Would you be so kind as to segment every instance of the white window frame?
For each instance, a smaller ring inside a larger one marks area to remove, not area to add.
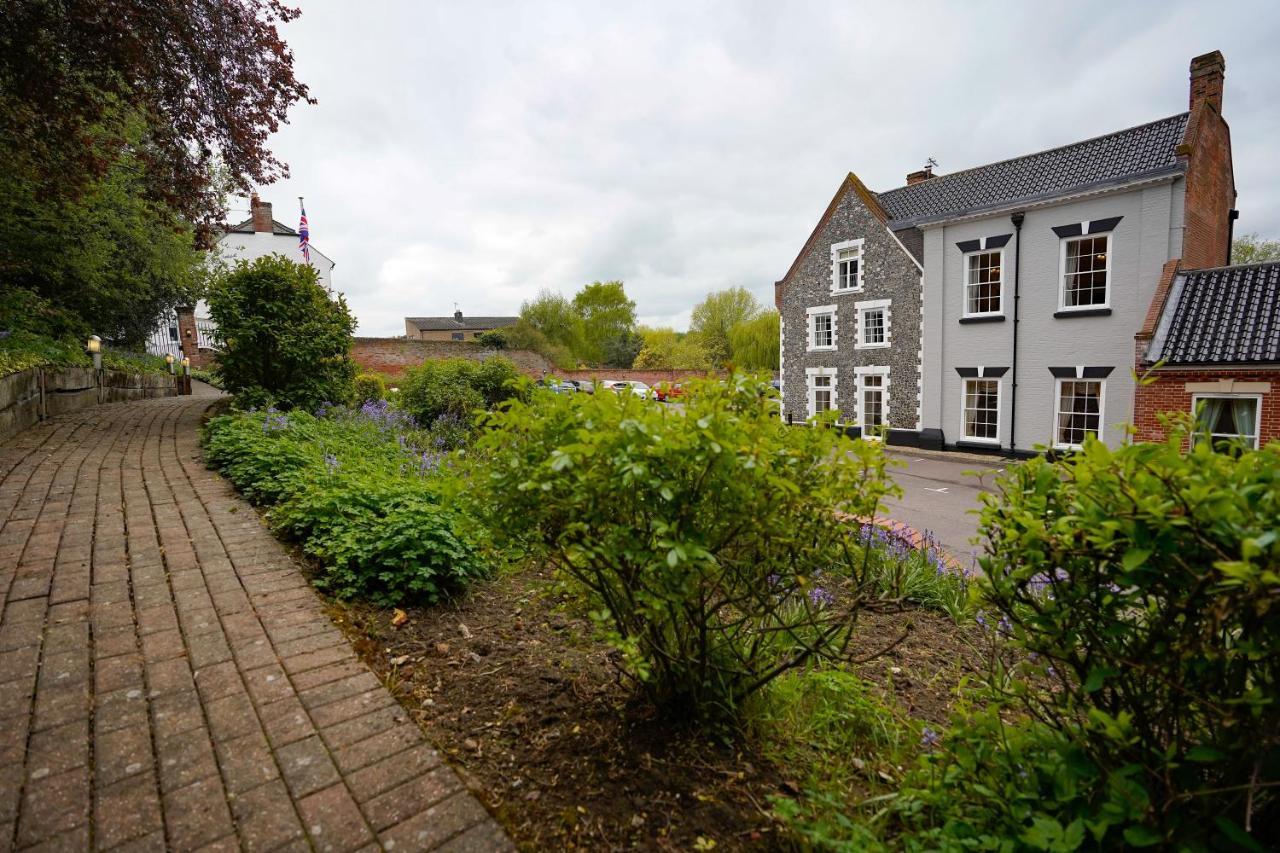
[[[830,410],[838,411],[838,368],[812,367],[806,369],[806,395],[807,417],[811,419],[817,415],[816,406],[816,386],[813,380],[817,377],[830,377],[831,406]]]
[[[1004,316],[1005,273],[1005,251],[1003,247],[994,249],[977,250],[963,254],[962,265],[962,316],[966,318],[975,317],[991,317]],[[979,286],[969,283],[971,259],[977,256],[988,254],[999,254],[1000,277],[999,284],[999,309],[994,311],[974,312],[969,311],[969,288]]]
[[[856,416],[856,424],[860,429],[862,438],[870,440],[879,440],[880,436],[868,433],[865,423],[865,388],[864,381],[867,376],[880,376],[883,380],[880,389],[882,396],[882,426],[888,429],[890,422],[890,366],[861,366],[855,368]]]
[[[1113,231],[1094,234],[1082,234],[1060,239],[1060,258],[1058,278],[1058,311],[1063,312],[1089,311],[1109,309],[1110,305],[1112,273],[1115,267]],[[1067,306],[1065,298],[1066,294],[1066,266],[1067,248],[1070,243],[1078,240],[1102,238],[1106,241],[1107,266],[1105,272],[1105,298],[1103,303],[1078,306]]]
[[[975,377],[964,377],[961,382],[960,423],[959,432],[965,442],[999,445],[1001,441],[1002,428],[1003,382],[1002,378],[989,376],[979,376]],[[966,433],[967,421],[967,387],[970,382],[996,382],[996,438],[990,438],[971,436]]]
[[[1062,392],[1062,383],[1067,382],[1093,382],[1099,384],[1099,406],[1097,439],[1103,440],[1106,426],[1105,415],[1106,392],[1107,380],[1103,378],[1071,377],[1056,378],[1055,387],[1052,426],[1052,445],[1055,449],[1072,450],[1078,450],[1082,448],[1083,444],[1072,444],[1060,442],[1058,438],[1059,420],[1062,413],[1060,409]]]
[[[835,351],[838,345],[838,329],[837,306],[833,304],[824,306],[818,306],[807,309],[808,344],[807,351],[812,352]],[[819,345],[816,341],[816,317],[830,315],[831,319],[831,345]]]
[[[856,318],[856,330],[855,349],[871,349],[886,348],[891,346],[891,299],[874,300],[855,302]],[[866,324],[865,319],[865,313],[882,309],[884,318],[884,341],[877,343],[868,343],[865,339]]]
[[[1192,394],[1191,414],[1194,422],[1200,401],[1206,399],[1251,399],[1256,401],[1252,448],[1257,450],[1260,445],[1261,421],[1263,405],[1263,396],[1259,394],[1243,393],[1216,393],[1205,392]],[[1209,433],[1210,439],[1219,434]],[[1198,433],[1193,432],[1193,440]]]
[[[830,249],[832,269],[831,292],[835,294],[857,293],[863,291],[865,279],[865,238],[859,238],[832,244]],[[851,287],[843,287],[840,272],[841,252],[856,250],[858,262],[857,283]]]

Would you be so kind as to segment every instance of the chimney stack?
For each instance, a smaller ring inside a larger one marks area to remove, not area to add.
[[[906,180],[908,186],[923,182],[933,177],[932,166],[929,166],[921,170],[913,172],[908,174]]]
[[[273,226],[272,207],[271,203],[262,202],[255,191],[251,196],[250,201],[253,230],[260,233],[273,233]]]
[[[1190,83],[1189,108],[1194,110],[1198,104],[1203,103],[1211,106],[1221,115],[1224,88],[1225,60],[1221,52],[1215,50],[1192,59],[1190,63]]]
[[[460,309],[459,310],[455,310],[454,315],[455,321],[461,323],[463,319],[463,314]]]

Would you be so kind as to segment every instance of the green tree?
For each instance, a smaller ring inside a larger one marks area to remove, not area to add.
[[[576,294],[571,306],[581,320],[583,346],[580,355],[589,363],[611,367],[629,367],[640,349],[635,334],[635,303],[626,297],[622,281],[600,282],[596,281],[586,286]]]
[[[128,145],[114,154],[103,175],[90,181],[78,196],[45,196],[31,159],[21,151],[0,151],[0,288],[29,291],[47,300],[52,307],[79,317],[86,329],[125,347],[140,348],[162,310],[180,302],[191,303],[201,290],[205,269],[202,256],[194,247],[192,228],[165,205],[149,199],[145,191],[151,170],[145,124],[136,117],[125,120]]]
[[[583,322],[570,300],[559,294],[543,289],[535,299],[523,303],[520,312],[520,319],[541,334],[549,344],[563,347],[576,357],[585,351]]]
[[[754,318],[732,327],[729,333],[730,346],[733,362],[737,367],[749,370],[778,370],[780,361],[780,317],[778,311],[767,311]]]
[[[1280,260],[1280,241],[1274,240],[1263,240],[1256,234],[1246,234],[1235,238],[1232,244],[1231,259],[1232,264],[1244,264],[1257,263]]]
[[[208,298],[211,316],[218,326],[214,336],[222,348],[218,363],[226,389],[241,398],[241,402],[257,405],[270,401],[285,408],[299,407],[312,408],[324,401],[350,400],[356,368],[350,357],[355,322],[342,295],[332,298],[319,283],[313,267],[296,263],[276,254],[247,262],[241,262],[212,285]]]
[[[732,360],[733,354],[730,333],[734,327],[756,318],[761,312],[762,308],[754,296],[743,287],[733,287],[710,294],[693,309],[689,330],[698,335],[710,359],[715,366],[722,366]]]
[[[648,369],[684,369],[705,370],[711,368],[711,363],[697,335],[677,332],[669,328],[657,328],[639,327],[638,333],[642,340],[642,346],[633,363],[633,367]]]

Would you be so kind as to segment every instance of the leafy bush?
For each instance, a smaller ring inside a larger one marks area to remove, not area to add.
[[[727,383],[691,384],[682,413],[648,405],[630,395],[537,395],[531,403],[513,401],[485,418],[473,482],[486,485],[472,492],[488,501],[484,508],[497,541],[526,548],[555,567],[572,595],[591,612],[621,656],[625,669],[660,708],[706,720],[731,717],[744,699],[787,670],[843,655],[855,617],[870,593],[856,526],[840,520],[839,511],[871,517],[882,497],[895,489],[884,477],[885,460],[878,445],[851,441],[832,428],[787,429],[771,413],[767,382],[738,375]]]
[[[482,346],[500,350],[507,348],[508,343],[505,333],[500,329],[493,329],[479,334],[474,340]]]
[[[297,406],[309,410],[323,401],[345,402],[351,398],[355,367],[350,357],[355,321],[341,295],[331,296],[318,282],[315,270],[308,265],[295,263],[277,254],[237,263],[233,270],[213,283],[208,298],[211,317],[218,324],[214,335],[221,348],[219,367],[226,388],[246,406],[260,406],[270,402],[288,410]]]
[[[432,602],[457,591],[484,571],[475,544],[461,529],[466,521],[440,501],[440,478],[445,475],[445,457],[425,445],[431,440],[405,414],[372,402],[357,410],[330,408],[322,418],[299,411],[284,413],[273,409],[223,416],[209,421],[204,436],[206,460],[255,503],[273,505],[270,522],[277,531],[300,542],[305,552],[317,559],[322,569],[315,583],[342,598],[362,597],[383,605],[413,600]]]
[[[997,836],[1006,831],[1086,834],[1090,844],[1259,848],[1264,839],[1280,837],[1280,625],[1280,444],[1236,455],[1215,453],[1203,444],[1184,453],[1185,421],[1163,443],[1133,445],[1114,451],[1093,440],[1080,453],[1054,463],[1040,458],[1010,469],[993,496],[985,496],[981,522],[987,541],[982,592],[995,633],[1021,652],[1033,677],[1007,677],[998,683],[1036,721],[1017,734],[1038,757],[1018,763],[1000,739],[960,729],[961,742],[972,742],[973,755],[957,752],[946,770],[962,788],[996,791],[978,815],[947,816],[944,824],[963,823],[967,832]],[[1014,767],[1041,774],[1059,802],[1057,817],[996,808],[1007,794],[988,777]]]
[[[191,368],[190,373],[193,378],[220,390],[223,390],[223,381],[215,366],[213,369]]]
[[[430,424],[445,416],[470,422],[476,411],[490,407],[519,393],[520,375],[511,360],[495,356],[482,362],[461,358],[428,361],[408,371],[400,386],[400,405],[421,423]]]
[[[374,373],[360,373],[355,378],[354,395],[356,403],[384,400],[387,396],[387,384],[381,375]]]
[[[24,331],[14,331],[0,338],[0,376],[35,367],[92,367],[92,358],[84,350],[84,340],[56,339]],[[144,353],[136,353],[105,347],[102,361],[104,369],[141,373],[168,373],[168,367],[162,358]]]

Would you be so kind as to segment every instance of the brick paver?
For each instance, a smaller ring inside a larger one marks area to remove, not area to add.
[[[28,848],[162,850],[227,849],[268,850],[509,850],[509,840],[332,625],[299,568],[246,504],[200,462],[197,428],[210,400],[189,397],[105,406],[48,420],[0,445],[0,851]]]

